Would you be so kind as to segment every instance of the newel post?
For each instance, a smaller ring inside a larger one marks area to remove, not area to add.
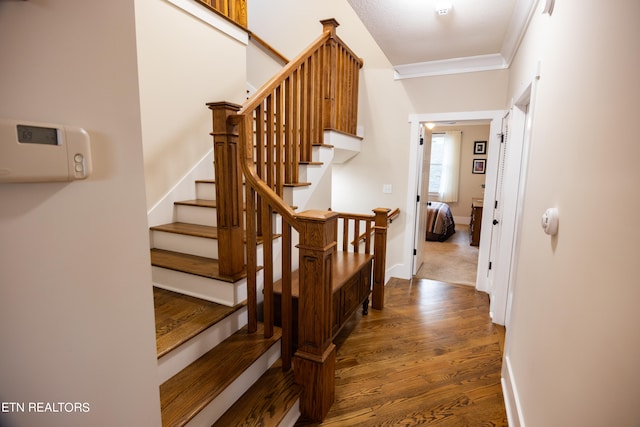
[[[384,290],[385,280],[386,258],[387,233],[388,225],[388,216],[389,209],[383,208],[377,208],[373,210],[375,215],[374,236],[374,257],[372,303],[372,308],[382,310],[384,305]]]
[[[314,421],[322,421],[328,412],[335,398],[335,370],[336,348],[332,341],[332,264],[336,243],[334,238],[336,234],[338,214],[330,211],[305,211],[296,216],[299,226],[299,290],[298,347],[294,360],[295,380],[302,388],[300,403],[300,409],[303,416]]]
[[[237,114],[241,107],[236,104],[225,102],[207,103],[213,114],[213,142],[215,173],[216,208],[218,236],[218,257],[220,274],[231,278],[242,272],[244,267],[244,235],[242,173],[239,164],[239,149],[238,145],[239,135],[238,126],[233,124],[229,117]]]
[[[336,118],[337,113],[336,108],[337,76],[338,72],[337,57],[336,29],[340,24],[333,18],[320,21],[323,26],[323,32],[330,32],[331,36],[328,41],[325,47],[328,51],[326,62],[323,68],[323,77],[324,87],[323,123],[324,129],[337,129]]]

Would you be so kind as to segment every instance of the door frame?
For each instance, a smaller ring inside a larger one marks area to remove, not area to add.
[[[410,141],[409,158],[414,160],[409,162],[408,181],[409,196],[406,210],[413,217],[408,219],[407,224],[411,224],[410,232],[406,233],[405,246],[405,254],[410,254],[410,258],[407,263],[410,267],[410,274],[415,275],[417,268],[417,263],[415,247],[420,218],[421,207],[417,199],[419,192],[418,181],[422,174],[422,158],[424,151],[419,144],[420,127],[421,123],[438,122],[486,120],[490,122],[485,188],[485,203],[493,203],[495,190],[495,182],[497,177],[499,138],[502,117],[506,114],[506,110],[488,110],[484,111],[413,114],[409,115],[410,129]],[[490,292],[486,278],[488,269],[488,250],[487,244],[489,237],[485,237],[490,230],[491,217],[483,215],[481,230],[478,265],[486,265],[487,269],[478,269],[478,276],[476,282],[476,289],[486,292]]]

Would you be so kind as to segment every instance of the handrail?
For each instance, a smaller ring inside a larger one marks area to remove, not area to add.
[[[357,247],[364,242],[366,243],[367,237],[373,234],[373,230],[368,227],[364,233],[358,234],[357,239],[353,239],[349,244],[353,246],[355,252],[358,252]],[[346,213],[340,213],[340,218],[351,219],[356,220],[371,221],[371,222],[375,220],[375,215],[350,214]],[[399,216],[400,212],[400,208],[396,208],[388,212],[387,219],[388,223],[391,224],[395,218]],[[347,250],[343,244],[343,250]],[[370,253],[367,252],[365,247],[365,253]]]
[[[252,31],[248,31],[249,38],[253,40],[267,51],[274,56],[284,64],[291,62],[286,57],[274,48],[264,40],[253,32]]]

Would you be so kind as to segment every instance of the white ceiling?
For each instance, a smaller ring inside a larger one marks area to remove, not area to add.
[[[508,68],[510,62],[538,0],[451,0],[452,8],[447,15],[438,15],[435,6],[443,0],[347,0],[381,48],[396,70],[396,78],[403,78]]]

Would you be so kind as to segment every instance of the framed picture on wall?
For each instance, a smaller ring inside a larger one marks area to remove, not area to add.
[[[473,159],[473,164],[472,173],[475,174],[485,174],[486,163],[486,159]]]
[[[474,144],[474,154],[486,154],[487,141],[475,141]]]

